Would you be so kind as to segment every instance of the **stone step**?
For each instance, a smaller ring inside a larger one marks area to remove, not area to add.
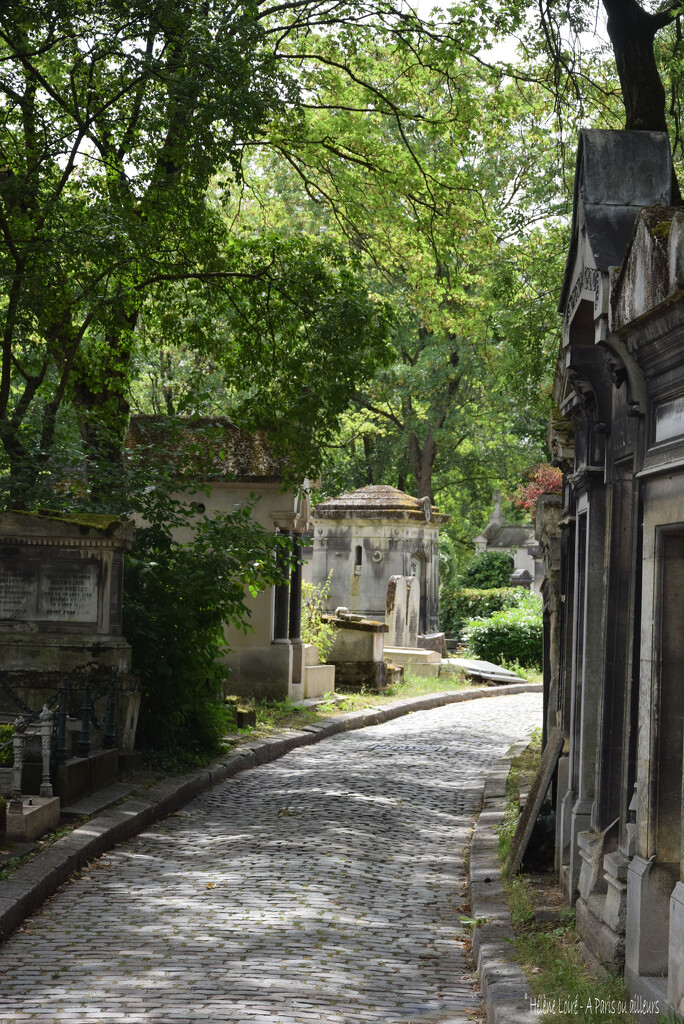
[[[115,783],[80,799],[68,806],[61,808],[61,817],[75,818],[97,814],[106,809],[124,797],[129,795],[135,789],[134,785],[123,783]]]

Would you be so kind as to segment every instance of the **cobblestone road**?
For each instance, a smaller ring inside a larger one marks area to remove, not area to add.
[[[480,1002],[464,959],[459,913],[464,897],[463,852],[486,771],[513,742],[541,722],[541,695],[522,694],[460,703],[411,715],[300,749],[220,785],[147,832],[108,853],[67,886],[0,948],[0,1019],[7,1024],[35,1022],[210,1022],[214,1024],[461,1024]]]

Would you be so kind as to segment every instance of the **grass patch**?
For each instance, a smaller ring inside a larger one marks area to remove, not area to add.
[[[541,670],[535,667],[526,667],[522,666],[517,662],[505,663],[505,667],[514,672],[527,682],[535,684],[542,684],[543,680],[543,674]]]
[[[423,677],[406,673],[402,682],[381,691],[356,692],[352,693],[336,692],[335,697],[314,706],[306,707],[295,705],[289,697],[279,700],[268,700],[256,701],[241,697],[241,706],[255,708],[257,721],[256,728],[240,731],[242,735],[263,735],[274,730],[286,728],[298,728],[311,723],[324,721],[328,718],[358,710],[380,708],[394,703],[399,699],[424,696],[435,693],[456,691],[477,688],[471,681],[467,681],[463,675],[438,678]]]
[[[535,903],[542,909],[551,887],[547,881],[545,886],[532,885],[530,877],[522,874],[503,883],[515,934],[515,953],[526,975],[543,1024],[566,1024],[570,1019],[576,1024],[635,1024],[636,1019],[629,1011],[629,998],[621,978],[613,977],[603,970],[599,975],[593,972],[582,957],[580,941],[576,931],[574,911],[565,906],[555,921],[540,923],[535,922]],[[499,831],[499,857],[504,862],[518,821],[520,790],[531,785],[541,757],[541,733],[537,729],[529,746],[519,755],[512,759],[506,790],[508,799],[503,821]],[[546,897],[539,895],[546,888]],[[537,884],[540,876],[534,876]]]
[[[79,821],[67,823],[61,822],[57,829],[42,836],[37,840],[33,849],[25,853],[4,860],[0,866],[0,881],[7,880],[17,869],[30,862],[43,850],[67,835],[82,824],[84,819]],[[7,841],[11,850],[13,844]],[[0,844],[6,840],[0,839]]]
[[[516,950],[542,1012],[541,1019],[545,1024],[567,1024],[568,1018],[579,1024],[635,1024],[636,1018],[629,1011],[629,999],[622,979],[605,974],[599,977],[591,972],[583,960],[574,926],[574,916],[569,912],[566,920],[546,931],[528,923],[516,928]]]

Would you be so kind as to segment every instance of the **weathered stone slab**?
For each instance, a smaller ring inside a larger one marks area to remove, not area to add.
[[[418,647],[418,640],[420,613],[420,580],[418,576],[408,577],[406,582],[407,590],[406,619],[406,625],[405,642],[402,646],[413,647]]]
[[[541,763],[534,780],[521,815],[513,838],[504,870],[508,877],[515,875],[520,867],[538,815],[555,770],[563,746],[564,738],[561,729],[555,729],[550,734],[542,756]]]
[[[401,647],[406,646],[406,619],[408,590],[407,585],[407,577],[399,575],[393,575],[389,580],[387,589],[386,610],[386,621],[389,628],[388,642],[389,646]]]
[[[102,720],[108,698],[101,695],[113,671],[116,675],[118,688],[116,738],[118,747],[128,750],[133,748],[139,700],[137,681],[130,675],[131,648],[121,635],[123,559],[135,536],[132,525],[113,516],[60,513],[35,514],[16,511],[0,511],[0,659],[5,687],[0,697],[0,711],[12,716],[27,711],[38,712],[46,702],[53,706],[56,690],[68,681],[67,710],[72,717],[79,715],[83,700],[83,684],[87,673],[91,678],[91,698],[96,699],[96,715]],[[100,694],[93,698],[93,690],[98,687]]]

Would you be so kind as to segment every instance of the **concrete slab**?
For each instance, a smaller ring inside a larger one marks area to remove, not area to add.
[[[124,797],[128,796],[135,789],[133,785],[118,783],[99,790],[61,809],[62,816],[68,818],[75,818],[83,816],[89,816],[100,813]]]
[[[422,664],[430,664],[440,666],[442,659],[441,654],[433,650],[414,648],[390,647],[384,647],[384,657],[392,662],[396,664],[405,665],[411,663],[415,665]]]
[[[484,660],[461,658],[445,658],[442,665],[451,666],[460,669],[472,678],[489,680],[502,683],[520,683],[525,681],[513,672],[495,664]]]

